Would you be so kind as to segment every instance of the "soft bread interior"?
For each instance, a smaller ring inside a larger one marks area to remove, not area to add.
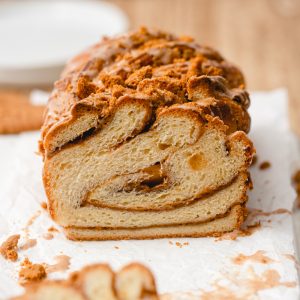
[[[217,119],[213,119],[206,123],[201,120],[198,112],[180,108],[173,112],[168,111],[160,115],[151,130],[132,137],[133,130],[126,124],[128,109],[123,108],[116,113],[110,122],[94,135],[80,143],[71,145],[46,159],[44,177],[47,194],[50,200],[50,209],[54,218],[63,226],[114,227],[118,221],[111,217],[112,211],[106,211],[98,207],[120,209],[116,212],[127,214],[127,211],[164,211],[189,204],[229,185],[242,173],[246,172],[251,145],[245,134],[239,131],[227,137],[223,123]],[[152,186],[147,169],[159,164],[161,173],[163,178],[158,185]],[[132,223],[127,219],[121,218],[118,227],[130,227],[139,226],[136,222]],[[132,123],[140,119],[139,110],[132,110]],[[211,218],[218,213],[213,206]],[[232,198],[234,202],[242,198],[240,193],[237,198]],[[120,141],[132,136],[128,141],[121,143]],[[124,127],[129,130],[130,134],[124,132]],[[150,185],[144,184],[148,181]]]
[[[96,227],[115,228],[124,228],[147,227],[173,225],[179,224],[204,222],[225,214],[233,205],[245,202],[247,198],[246,195],[247,184],[245,183],[248,179],[248,175],[243,173],[231,184],[228,187],[210,195],[201,200],[195,200],[195,202],[185,206],[179,207],[175,209],[163,211],[136,211],[120,210],[108,208],[100,208],[89,205],[73,210],[73,216],[70,215],[68,220],[70,224],[78,224],[77,227],[94,227],[92,226],[86,226],[87,223],[92,224],[91,219],[95,221]],[[90,221],[85,217],[89,215]]]

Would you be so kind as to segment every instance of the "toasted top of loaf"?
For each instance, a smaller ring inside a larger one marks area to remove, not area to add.
[[[138,100],[149,109],[141,130],[149,129],[162,109],[180,105],[190,109],[195,109],[193,103],[197,103],[197,108],[204,115],[218,116],[228,127],[228,134],[238,130],[249,132],[250,120],[247,110],[250,102],[248,94],[245,90],[245,84],[243,76],[239,69],[229,63],[217,52],[209,47],[201,46],[190,37],[179,37],[160,31],[153,31],[142,27],[139,31],[112,38],[105,38],[70,61],[57,82],[49,100],[42,130],[42,139],[40,143],[40,150],[45,155],[51,154],[72,141],[83,138],[99,128],[118,110],[120,106]]]

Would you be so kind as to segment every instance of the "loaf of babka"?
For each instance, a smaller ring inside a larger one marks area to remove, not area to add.
[[[216,235],[239,228],[246,215],[245,205],[247,198],[247,190],[251,185],[248,171],[254,152],[253,146],[246,134],[250,127],[250,118],[247,109],[250,103],[243,76],[239,69],[229,63],[217,52],[208,47],[201,46],[188,37],[178,37],[164,32],[142,28],[138,31],[112,38],[106,38],[70,61],[57,82],[49,100],[45,117],[39,149],[44,158],[43,178],[51,215],[55,221],[65,228],[66,235],[71,239],[79,240],[140,239],[170,237],[196,237]]]
[[[14,300],[101,300],[159,300],[157,292],[154,278],[150,270],[144,266],[138,263],[133,263],[126,266],[116,273],[106,264],[96,264],[88,266],[79,271],[72,274],[68,280],[52,281],[48,280],[29,285],[24,295],[14,298]]]

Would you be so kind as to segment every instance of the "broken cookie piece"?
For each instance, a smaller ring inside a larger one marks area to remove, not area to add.
[[[45,268],[42,264],[35,264],[31,263],[27,257],[22,263],[21,265],[22,267],[19,273],[20,284],[25,284],[39,281],[43,279],[47,276]]]
[[[17,253],[18,247],[18,242],[20,238],[20,236],[18,233],[17,235],[13,235],[6,239],[8,240],[4,241],[0,247],[0,252],[3,257],[8,260],[15,261],[18,259],[18,251]]]

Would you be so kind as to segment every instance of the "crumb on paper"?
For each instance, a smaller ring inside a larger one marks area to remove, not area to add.
[[[43,201],[41,204],[41,207],[46,210],[47,210],[48,206],[46,202]]]
[[[261,170],[265,170],[271,167],[271,163],[267,161],[262,162],[259,166],[260,171]]]
[[[176,241],[178,242],[174,242],[170,240],[169,239],[168,244],[173,245],[175,244],[177,247],[182,248],[184,246],[185,246],[189,245],[189,242],[183,242],[183,243]]]
[[[177,247],[182,248],[182,244],[179,242],[177,242],[175,243]]]
[[[23,227],[24,234],[25,232],[25,237],[28,238],[29,236],[29,231],[30,225],[31,227],[36,220],[41,214],[41,210],[38,210],[27,222],[24,228]]]
[[[0,248],[0,252],[3,257],[8,260],[15,261],[18,259],[18,251],[17,253],[18,247],[18,242],[20,238],[20,236],[18,233],[17,235],[13,235],[9,237],[1,244]]]
[[[119,247],[118,246],[114,246],[115,249],[119,249]]]
[[[180,248],[184,248],[182,247],[189,245],[189,243],[187,242],[179,243],[181,242],[175,242],[175,245]],[[168,242],[170,243],[168,244],[173,245],[173,242],[171,241]]]
[[[59,232],[59,230],[53,226],[52,226],[48,228],[48,232]]]
[[[25,259],[21,264],[22,267],[19,272],[19,279],[21,284],[27,284],[25,283],[35,282],[39,281],[47,277],[47,274],[45,268],[42,264],[34,264],[27,258],[25,258]]]

